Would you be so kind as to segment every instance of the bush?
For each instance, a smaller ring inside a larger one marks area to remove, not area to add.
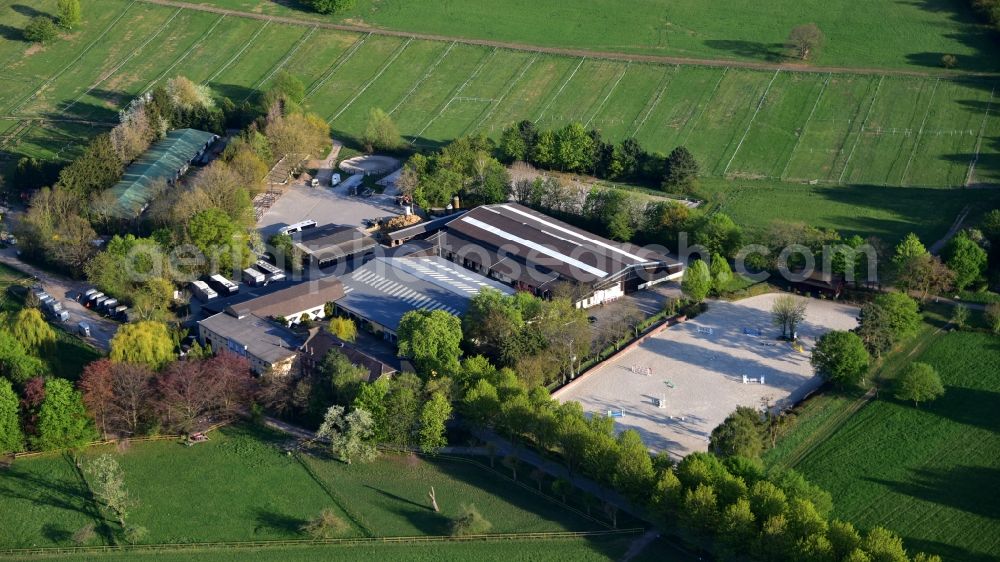
[[[457,536],[478,535],[487,533],[493,525],[482,516],[472,504],[463,507],[463,511],[459,516],[452,520],[451,527],[451,536]]]
[[[58,34],[58,29],[52,19],[47,16],[42,15],[32,18],[23,31],[24,38],[31,42],[40,43],[45,43],[55,39]]]
[[[343,533],[348,529],[348,525],[330,509],[326,508],[321,511],[321,513],[303,525],[300,529],[302,533],[314,539],[326,539],[333,538]]]

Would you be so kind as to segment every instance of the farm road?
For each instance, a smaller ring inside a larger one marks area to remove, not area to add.
[[[150,4],[208,12],[222,15],[335,30],[432,41],[456,42],[464,44],[557,55],[637,62],[718,67],[728,67],[774,71],[847,74],[958,78],[963,77],[1000,77],[999,73],[981,73],[950,71],[925,72],[865,67],[831,67],[789,63],[780,64],[761,62],[633,54],[617,52],[546,47],[528,44],[410,32],[364,26],[340,24],[283,16],[259,14],[175,0],[138,0]]]

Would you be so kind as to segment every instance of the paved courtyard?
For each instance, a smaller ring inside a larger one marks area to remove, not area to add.
[[[766,294],[735,302],[711,301],[706,312],[689,321],[664,330],[616,360],[611,360],[555,394],[560,401],[579,401],[587,412],[605,416],[609,410],[625,415],[615,418],[617,430],[636,429],[650,448],[659,451],[666,450],[676,457],[707,449],[710,432],[739,405],[758,407],[765,401],[777,407],[791,406],[821,384],[809,362],[811,350],[819,336],[828,331],[850,329],[857,325],[858,307],[809,298],[805,322],[799,327],[799,336],[804,346],[803,352],[795,351],[788,342],[777,341],[781,330],[772,325],[770,311],[777,294]],[[753,379],[764,378],[765,384],[743,382],[743,375]],[[759,329],[761,336],[745,335],[744,328],[755,334]],[[657,407],[658,398],[664,400],[665,408]]]
[[[320,226],[331,223],[344,225],[361,226],[364,219],[374,219],[399,214],[402,210],[395,202],[395,192],[391,189],[386,189],[385,193],[364,197],[348,195],[348,190],[361,182],[361,175],[348,176],[337,186],[329,187],[329,174],[317,188],[308,187],[300,181],[291,184],[287,190],[261,218],[257,226],[265,239],[278,231],[281,227],[309,219],[316,221]]]

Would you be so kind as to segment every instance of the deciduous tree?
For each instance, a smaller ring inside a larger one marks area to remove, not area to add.
[[[24,448],[24,435],[21,429],[18,398],[10,381],[0,376],[0,453],[21,452]]]
[[[944,263],[954,274],[954,285],[957,290],[962,290],[979,280],[986,270],[988,259],[987,251],[970,238],[967,232],[963,231],[951,239],[947,245],[944,252],[945,258]]]
[[[110,359],[115,362],[128,362],[146,365],[155,370],[159,370],[176,357],[174,340],[170,335],[168,327],[161,322],[149,321],[123,325],[111,340]]]
[[[67,30],[71,30],[81,22],[82,14],[81,6],[79,0],[58,0],[57,6],[58,20],[60,26]]]
[[[446,422],[451,416],[452,406],[443,393],[435,392],[423,406],[420,417],[420,427],[418,432],[419,446],[424,453],[432,453],[448,444],[445,436]]]
[[[939,375],[934,367],[926,363],[914,362],[904,369],[897,380],[895,398],[902,400],[912,400],[917,407],[922,402],[934,400],[944,394],[945,390]]]
[[[818,373],[824,380],[828,380],[841,387],[857,386],[863,384],[867,375],[869,363],[869,354],[859,336],[853,332],[839,331],[832,331],[825,334],[818,339],[810,361]]]
[[[349,413],[345,413],[344,407],[335,405],[329,408],[320,427],[316,433],[317,437],[329,439],[330,449],[333,454],[349,465],[355,460],[366,462],[374,459],[377,454],[377,450],[373,441],[374,433],[374,423],[370,413],[362,409],[355,408]]]
[[[408,312],[402,318],[398,331],[398,347],[400,357],[412,357],[417,370],[425,377],[452,375],[458,371],[462,337],[461,321],[455,316],[440,310],[431,311],[417,310]]]
[[[697,178],[699,174],[699,165],[691,152],[685,146],[678,146],[669,155],[666,162],[666,171],[663,182],[663,190],[673,193],[693,193],[697,186]]]
[[[80,393],[73,389],[69,381],[59,378],[48,378],[44,384],[44,399],[38,410],[37,435],[31,439],[33,448],[45,450],[79,447],[96,437],[91,421],[87,416]]]
[[[57,37],[59,32],[56,25],[50,17],[46,15],[39,15],[32,18],[25,27],[23,31],[24,38],[35,43],[48,43]]]
[[[763,450],[764,444],[762,435],[763,427],[760,413],[751,407],[740,406],[725,419],[723,423],[713,429],[709,446],[711,451],[722,457],[740,456],[750,458],[757,458]]]
[[[125,484],[125,475],[120,465],[113,455],[106,453],[85,464],[85,472],[88,476],[88,483],[97,501],[115,517],[123,530],[125,529],[128,510],[137,505],[137,501],[130,496]]]
[[[772,321],[774,325],[781,327],[783,339],[794,339],[797,333],[797,327],[805,318],[808,303],[805,299],[796,297],[792,295],[782,295],[776,298],[772,306]]]
[[[403,143],[398,128],[389,115],[379,107],[372,107],[369,111],[367,124],[362,137],[362,142],[367,152],[380,151],[389,151],[397,149]]]
[[[816,24],[810,23],[797,26],[791,30],[786,45],[794,54],[798,58],[802,60],[808,60],[822,45],[824,41],[824,35]]]
[[[56,342],[56,334],[37,308],[23,308],[17,314],[11,330],[12,335],[31,353],[44,355],[52,351]]]

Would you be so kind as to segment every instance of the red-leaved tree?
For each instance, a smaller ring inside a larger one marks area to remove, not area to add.
[[[141,364],[111,362],[108,358],[90,363],[85,369],[79,384],[85,406],[97,422],[98,426],[106,436],[111,432],[120,436],[132,436],[140,433],[154,410],[155,400],[153,380],[155,375],[150,368]]]
[[[222,353],[209,359],[176,361],[167,367],[157,379],[158,409],[164,426],[172,430],[188,433],[200,423],[210,421],[222,421],[231,419],[247,409],[254,396],[256,382],[245,359],[229,353]]]

